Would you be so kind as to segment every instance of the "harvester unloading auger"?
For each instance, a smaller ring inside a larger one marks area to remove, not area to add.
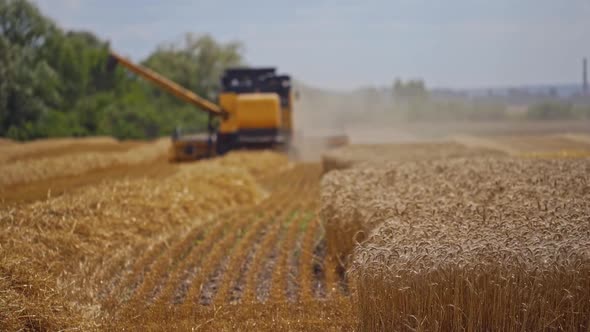
[[[293,135],[293,97],[290,77],[286,75],[278,75],[275,68],[237,68],[227,69],[221,79],[222,90],[219,95],[219,104],[212,103],[148,68],[138,65],[111,51],[108,66],[119,64],[136,74],[170,93],[180,99],[193,105],[209,114],[209,134],[189,135],[177,131],[172,136],[171,159],[175,161],[195,160],[224,154],[234,149],[262,149],[271,148],[288,149]],[[220,119],[218,126],[214,127],[213,120],[214,116]],[[347,140],[337,139],[337,144],[345,144]]]

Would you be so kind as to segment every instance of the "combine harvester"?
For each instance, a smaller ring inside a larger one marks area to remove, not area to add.
[[[170,161],[187,161],[213,157],[238,149],[277,149],[283,151],[295,151],[293,144],[293,97],[290,77],[286,75],[278,75],[275,68],[239,68],[227,69],[221,79],[222,90],[218,97],[219,103],[215,104],[159,74],[149,69],[134,63],[114,52],[110,52],[109,65],[111,69],[119,64],[136,74],[184,101],[208,113],[208,134],[196,134],[184,133],[178,130],[172,135],[172,143]],[[348,140],[346,136],[314,138],[309,144],[320,144],[325,147],[334,147],[347,144]]]

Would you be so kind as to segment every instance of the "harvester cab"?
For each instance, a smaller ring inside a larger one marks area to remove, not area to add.
[[[221,81],[222,90],[219,96],[220,106],[231,114],[226,120],[221,122],[218,132],[218,153],[222,154],[227,151],[234,149],[249,148],[280,148],[289,143],[292,131],[292,110],[291,81],[288,75],[276,75],[276,68],[233,68],[225,71]]]

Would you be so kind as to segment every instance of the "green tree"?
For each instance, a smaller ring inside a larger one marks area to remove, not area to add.
[[[242,52],[243,48],[239,42],[220,43],[216,41],[209,35],[196,35],[189,33],[185,36],[183,43],[162,45],[144,61],[144,65],[156,71],[187,88],[206,98],[214,99],[220,88],[220,78],[226,68],[243,64]]]
[[[36,6],[26,0],[0,0],[0,34],[13,44],[23,47],[34,48],[38,48],[42,47],[50,31],[52,23],[44,17]]]
[[[171,133],[177,124],[182,123],[198,129],[205,129],[207,116],[193,107],[171,96],[139,78],[127,73],[123,67],[111,72],[107,70],[106,65],[110,46],[90,32],[80,31],[64,31],[43,15],[35,5],[27,0],[0,0],[0,135],[23,140],[42,137],[94,135],[111,135],[121,138],[135,138],[154,137]],[[143,63],[186,87],[207,98],[214,99],[220,88],[219,81],[225,67],[242,64],[242,46],[237,42],[220,43],[207,35],[199,36],[187,34],[183,43],[165,45],[160,47]]]
[[[0,71],[2,79],[0,83],[0,135],[21,139],[34,138],[38,119],[45,113],[49,111],[49,107],[59,103],[60,97],[57,90],[58,84],[58,77],[54,70],[39,56],[39,51],[43,46],[50,33],[51,22],[44,18],[35,6],[24,0],[0,0]]]

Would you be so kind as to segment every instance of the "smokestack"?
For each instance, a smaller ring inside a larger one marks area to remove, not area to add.
[[[589,91],[588,90],[588,81],[587,62],[587,58],[583,58],[583,93],[584,95],[588,95]]]

